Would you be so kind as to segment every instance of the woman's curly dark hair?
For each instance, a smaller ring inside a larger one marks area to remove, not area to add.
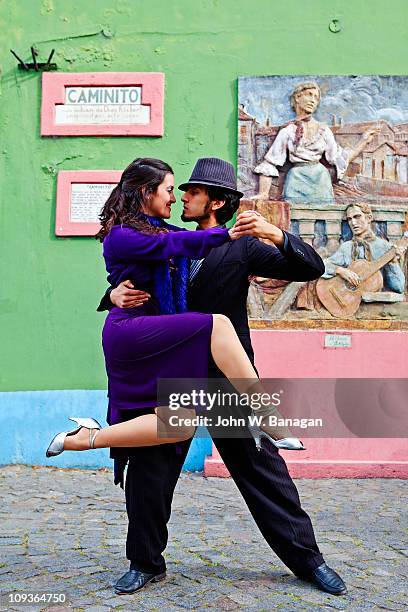
[[[101,229],[95,237],[102,242],[114,225],[126,224],[136,229],[150,233],[163,230],[153,227],[141,216],[143,212],[142,206],[150,195],[156,192],[157,188],[161,184],[168,173],[173,174],[172,168],[162,160],[151,158],[137,158],[124,170],[117,186],[113,189],[100,214]]]

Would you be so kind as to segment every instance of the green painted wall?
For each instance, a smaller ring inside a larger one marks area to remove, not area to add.
[[[18,2],[0,1],[1,60],[0,121],[1,178],[0,237],[1,286],[0,305],[1,346],[0,390],[104,388],[106,383],[99,336],[104,316],[94,311],[105,284],[100,245],[91,238],[57,239],[54,235],[56,172],[62,169],[122,169],[134,156],[158,156],[172,163],[178,182],[187,178],[196,157],[214,154],[235,161],[236,139],[236,92],[238,75],[299,74],[403,74],[407,72],[408,0],[322,0],[244,0],[116,0],[66,0],[25,0]],[[162,71],[166,74],[165,133],[164,138],[39,138],[41,88],[39,75],[18,72],[10,47],[27,60],[33,43],[45,59],[54,46],[59,71]],[[343,30],[333,35],[328,26],[332,18],[342,19]]]

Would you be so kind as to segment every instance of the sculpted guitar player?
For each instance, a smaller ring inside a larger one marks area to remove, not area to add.
[[[400,262],[408,246],[408,237],[404,238],[394,245],[387,241],[375,235],[371,227],[373,217],[371,209],[367,203],[351,204],[346,210],[347,221],[353,234],[352,239],[343,243],[335,253],[325,260],[325,273],[316,285],[316,292],[320,301],[331,314],[336,317],[351,317],[358,309],[364,292],[379,292],[384,288],[390,291],[400,294],[404,293],[405,283],[405,277]]]

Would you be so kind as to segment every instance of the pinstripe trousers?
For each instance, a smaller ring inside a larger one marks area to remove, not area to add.
[[[244,499],[257,525],[266,541],[276,554],[295,574],[300,576],[323,563],[323,558],[318,548],[310,518],[301,506],[297,489],[287,470],[286,464],[276,448],[268,441],[263,441],[262,451],[257,451],[252,438],[214,438],[215,445]],[[167,524],[170,517],[173,495],[191,441],[187,441],[175,444],[133,449],[129,462],[125,486],[126,504],[129,522],[126,547],[126,553],[132,568],[149,573],[165,572],[165,562],[163,554],[168,538]],[[225,511],[229,512],[227,500]]]

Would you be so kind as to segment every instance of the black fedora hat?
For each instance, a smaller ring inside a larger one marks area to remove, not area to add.
[[[231,193],[239,197],[243,197],[243,193],[237,190],[237,183],[234,168],[232,164],[219,158],[211,157],[198,159],[195,165],[190,178],[187,182],[180,185],[179,189],[186,192],[190,185],[202,185],[216,187]]]

